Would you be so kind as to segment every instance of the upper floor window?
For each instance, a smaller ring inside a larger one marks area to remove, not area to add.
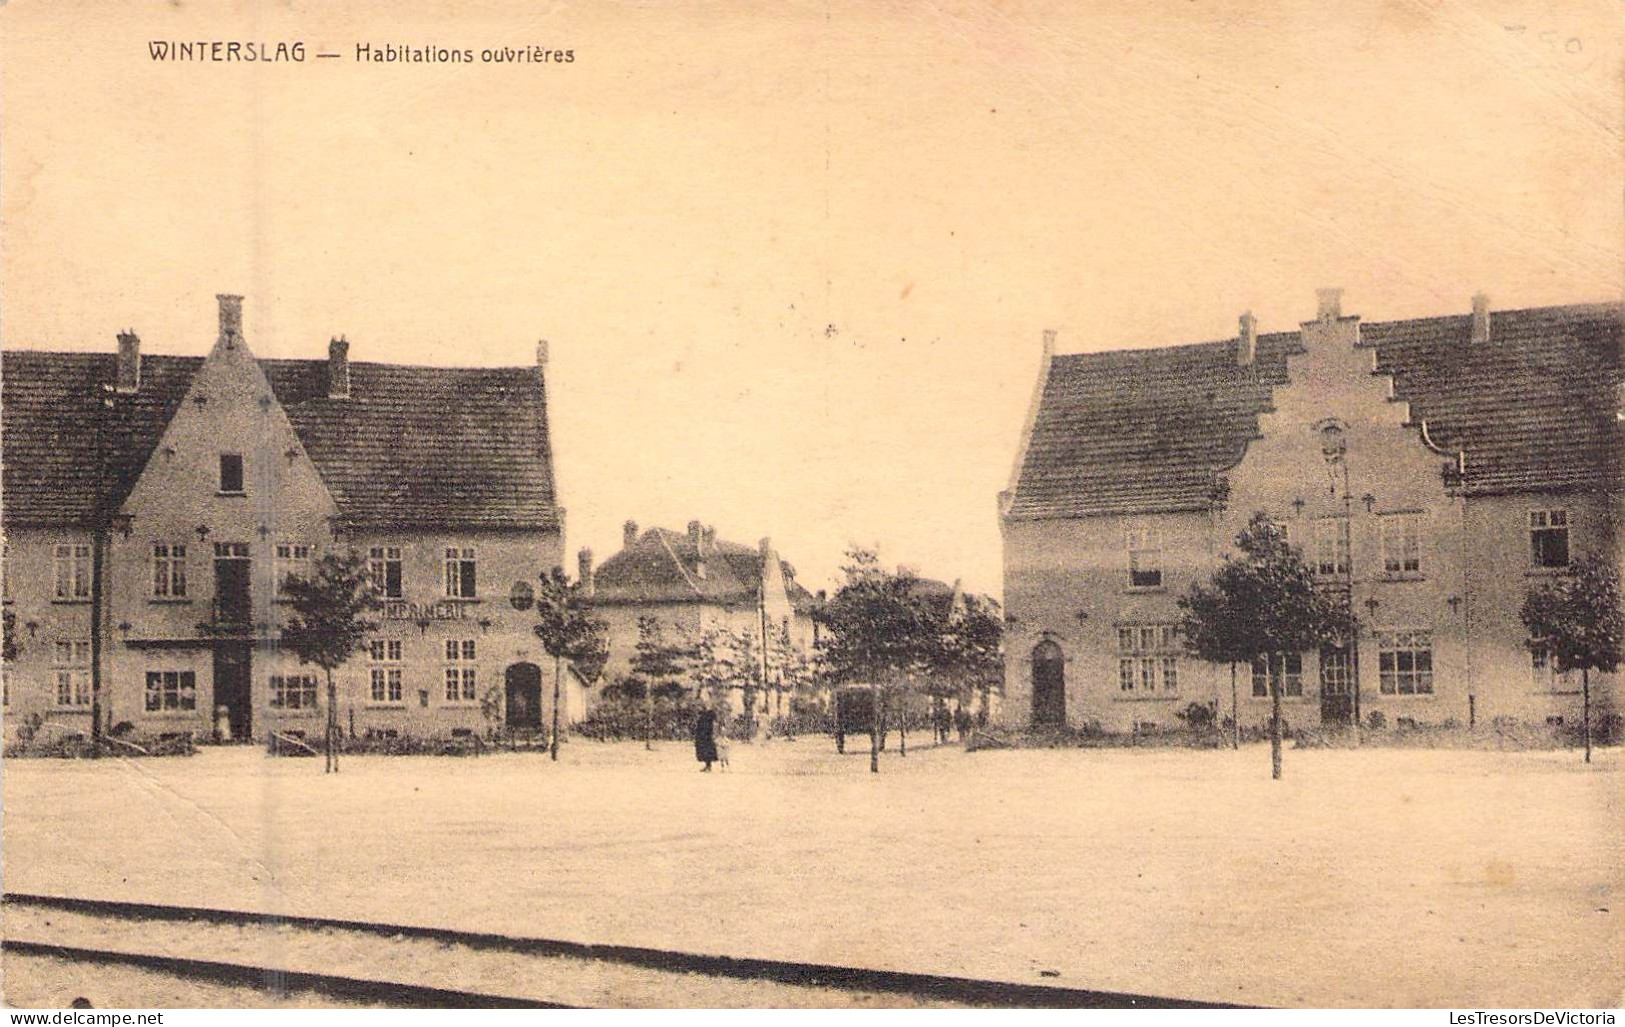
[[[1433,678],[1431,630],[1382,630],[1375,633],[1379,651],[1379,685],[1381,694],[1431,694],[1433,690]]]
[[[55,701],[58,706],[91,706],[91,646],[89,640],[64,640],[54,642],[52,662],[55,682]]]
[[[244,479],[244,464],[242,455],[235,453],[220,453],[219,458],[219,492],[223,494],[243,494],[245,490]]]
[[[1422,516],[1417,513],[1392,513],[1379,516],[1381,553],[1384,573],[1391,575],[1421,573],[1421,528]]]
[[[450,598],[474,598],[477,594],[476,553],[473,547],[445,547],[445,595]]]
[[[274,563],[276,596],[284,597],[287,580],[291,577],[297,577],[308,580],[310,576],[311,546],[307,544],[291,543],[276,543],[274,550]]]
[[[1119,690],[1126,695],[1176,694],[1178,687],[1178,654],[1180,650],[1177,627],[1171,624],[1119,626]]]
[[[186,544],[159,542],[153,544],[152,595],[157,598],[185,598],[187,594],[187,549]]]
[[[1532,510],[1529,515],[1529,527],[1533,566],[1545,568],[1559,568],[1569,566],[1569,525],[1566,509]]]
[[[399,599],[403,597],[402,554],[402,546],[374,546],[369,548],[368,561],[368,573],[374,587],[384,599]]]
[[[1156,588],[1162,586],[1162,541],[1160,529],[1134,528],[1126,531],[1126,545],[1128,557],[1128,585],[1135,588]]]
[[[91,548],[89,544],[72,543],[54,545],[55,596],[57,600],[70,600],[88,599],[90,595],[91,567]]]
[[[1317,518],[1314,523],[1315,545],[1314,571],[1320,575],[1348,574],[1350,563],[1350,549],[1346,518],[1338,516]]]
[[[1274,653],[1254,659],[1251,669],[1252,693],[1253,697],[1266,697],[1272,694],[1271,689],[1276,688],[1283,697],[1299,697],[1303,696],[1302,677],[1302,653]]]

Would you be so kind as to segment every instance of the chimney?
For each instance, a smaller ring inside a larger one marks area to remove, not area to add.
[[[229,348],[242,338],[242,296],[230,294],[217,294],[219,309],[219,338]]]
[[[118,347],[116,381],[115,389],[118,393],[131,394],[138,392],[140,384],[141,361],[139,337],[131,329],[117,335]]]
[[[629,548],[634,545],[638,537],[639,531],[638,523],[634,520],[628,519],[623,525],[623,548]]]
[[[1250,309],[1239,316],[1239,324],[1237,362],[1239,366],[1250,366],[1254,364],[1256,357],[1257,342],[1256,321]]]
[[[1043,342],[1043,353],[1046,358],[1052,356],[1054,352],[1057,335],[1056,329],[1045,329],[1042,334]]]
[[[342,335],[331,340],[329,346],[328,369],[328,397],[334,399],[349,398],[351,393],[350,372],[348,357],[349,343]]]
[[[1316,290],[1317,298],[1317,320],[1324,322],[1338,320],[1341,316],[1341,288],[1321,288]]]
[[[703,544],[703,526],[699,520],[691,520],[687,526],[687,531],[691,544],[695,547],[696,552],[700,552]]]
[[[578,577],[584,593],[587,597],[593,597],[595,590],[593,563],[593,553],[590,548],[584,547],[578,551]]]
[[[548,362],[549,352],[549,345],[547,339],[542,339],[538,341],[536,351],[536,363],[539,369],[545,367]]]
[[[1471,342],[1475,344],[1484,344],[1490,342],[1490,320],[1489,297],[1480,291],[1472,297],[1472,319]]]

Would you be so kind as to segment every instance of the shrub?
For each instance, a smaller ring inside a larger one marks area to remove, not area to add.
[[[1368,716],[1368,724],[1370,729],[1374,731],[1383,731],[1386,727],[1386,716],[1379,710],[1371,710]]]

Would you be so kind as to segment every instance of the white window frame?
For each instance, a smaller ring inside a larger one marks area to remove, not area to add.
[[[268,682],[269,704],[271,709],[286,712],[319,709],[320,698],[315,674],[289,673],[271,675]]]
[[[369,697],[372,704],[399,705],[404,703],[402,655],[402,641],[398,639],[387,639],[380,638],[369,641]]]
[[[1303,654],[1274,652],[1264,657],[1255,658],[1250,664],[1251,680],[1251,693],[1254,698],[1270,698],[1270,685],[1278,685],[1282,698],[1303,698]]]
[[[445,594],[446,598],[465,599],[477,598],[478,581],[477,558],[476,548],[471,546],[448,546],[444,548],[445,586]],[[468,568],[466,572],[467,581],[465,581],[465,564]]]
[[[1163,547],[1162,532],[1160,528],[1144,527],[1125,528],[1125,537],[1127,588],[1149,590],[1164,588],[1164,574],[1162,557]],[[1137,582],[1137,576],[1149,579]]]
[[[1384,575],[1393,577],[1406,576],[1420,576],[1423,572],[1422,549],[1423,513],[1415,511],[1401,511],[1382,514],[1378,517],[1380,551]]]
[[[194,712],[197,707],[197,690],[194,670],[148,670],[145,675],[144,710],[148,713]]]
[[[62,639],[53,642],[52,651],[53,685],[53,706],[62,709],[77,709],[92,706],[91,653],[91,642],[87,639]]]
[[[276,598],[285,598],[285,587],[287,578],[294,575],[309,580],[313,561],[313,548],[310,544],[287,540],[274,543],[273,549],[274,589]]]
[[[1341,515],[1316,517],[1314,523],[1314,573],[1318,576],[1329,577],[1349,574],[1351,549],[1348,527],[1349,519]]]
[[[1122,624],[1117,627],[1119,639],[1119,697],[1151,697],[1174,696],[1178,694],[1178,660],[1181,648],[1177,625],[1163,623],[1159,624]]]
[[[1561,569],[1569,566],[1573,560],[1571,522],[1566,508],[1545,508],[1530,511],[1528,517],[1528,527],[1530,542],[1531,565],[1536,568],[1549,569]],[[1548,562],[1544,556],[1544,548],[1539,540],[1548,535],[1555,537],[1559,532],[1562,538],[1564,559],[1560,562]]]
[[[1373,632],[1378,651],[1379,694],[1387,696],[1434,695],[1433,631],[1428,628],[1384,628]]]
[[[1556,655],[1550,651],[1544,638],[1535,638],[1530,640],[1531,676],[1532,683],[1535,691],[1561,694],[1580,691],[1573,683],[1574,670],[1559,670]]]
[[[62,602],[88,601],[91,595],[92,559],[92,546],[88,543],[58,543],[53,546],[54,600]]]
[[[187,562],[188,555],[187,544],[179,542],[155,541],[152,545],[152,572],[151,579],[152,597],[162,599],[184,599],[188,597]]]
[[[388,600],[404,599],[404,570],[403,547],[398,545],[379,545],[369,547],[368,562],[368,574],[380,598]],[[391,591],[388,586],[388,571],[391,564],[395,565],[396,571],[395,591]]]
[[[445,666],[444,671],[444,698],[447,703],[464,703],[475,702],[478,698],[477,643],[472,639],[447,639],[444,643]]]

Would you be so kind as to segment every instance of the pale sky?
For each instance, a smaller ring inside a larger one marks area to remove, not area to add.
[[[494,365],[531,363],[537,338],[549,339],[552,437],[569,547],[614,553],[625,518],[677,528],[698,517],[743,543],[769,534],[811,588],[832,584],[848,541],[879,545],[884,560],[998,594],[1002,567],[994,496],[1007,482],[1047,327],[1067,352],[1228,338],[1247,307],[1269,332],[1313,316],[1316,286],[1343,285],[1346,309],[1372,320],[1463,311],[1480,288],[1501,308],[1621,297],[1621,49],[1615,4],[1413,2],[1251,5],[877,2],[373,5],[164,3],[123,7],[14,0],[0,10],[0,339],[6,347],[113,350],[115,332],[133,326],[147,352],[203,355],[214,341],[216,292],[245,293],[248,344],[262,357],[324,357],[330,336],[347,334],[355,360]],[[357,64],[355,43],[472,48],[531,45],[576,51],[573,64]],[[148,39],[304,40],[303,64],[153,63]]]

